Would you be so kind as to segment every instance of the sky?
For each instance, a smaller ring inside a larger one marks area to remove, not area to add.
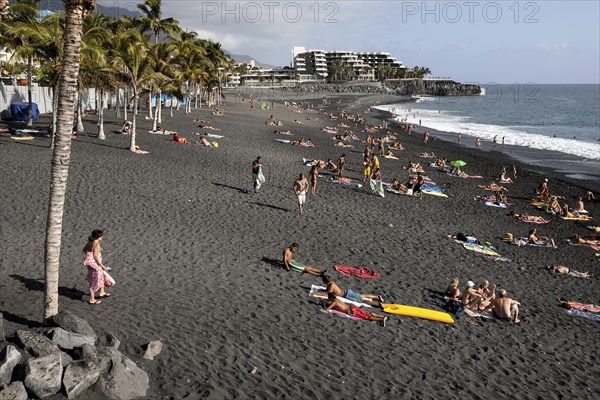
[[[498,83],[600,83],[600,2],[596,0],[584,1],[475,1],[454,1],[348,0],[328,1],[231,1],[163,0],[163,18],[175,17],[183,28],[197,32],[200,37],[220,42],[223,48],[235,54],[245,54],[265,64],[281,66],[290,65],[292,46],[329,50],[386,51],[408,66],[425,66],[431,68],[432,76],[449,77],[459,81],[483,84]],[[134,8],[136,2],[98,0],[98,4]]]

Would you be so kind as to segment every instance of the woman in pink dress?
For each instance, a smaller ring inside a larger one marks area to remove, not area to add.
[[[104,272],[108,269],[102,262],[100,242],[103,238],[103,232],[100,230],[94,230],[88,239],[88,243],[84,247],[83,252],[87,255],[83,263],[88,267],[88,273],[85,279],[88,282],[90,295],[89,304],[99,304],[103,301],[95,299],[95,293],[100,290],[98,297],[101,298],[110,296],[110,294],[104,291],[105,281]]]

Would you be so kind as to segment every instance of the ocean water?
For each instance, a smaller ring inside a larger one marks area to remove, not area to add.
[[[557,85],[516,84],[512,85],[485,85],[485,95],[462,97],[418,97],[415,103],[407,103],[384,105],[377,108],[396,113],[398,120],[406,118],[408,122],[417,125],[421,122],[423,126],[454,134],[461,132],[463,136],[463,143],[473,143],[473,137],[480,137],[483,142],[491,142],[496,135],[497,144],[501,144],[503,136],[506,144],[553,151],[590,160],[600,160],[600,85],[595,84],[583,85]]]

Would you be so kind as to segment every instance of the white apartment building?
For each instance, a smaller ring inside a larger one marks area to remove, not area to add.
[[[395,69],[406,69],[402,62],[393,57],[387,52],[357,52],[349,50],[342,50],[326,51],[319,49],[307,49],[304,47],[298,46],[292,48],[292,66],[301,77],[302,80],[320,80],[324,79],[329,75],[331,67],[334,61],[338,60],[352,67],[355,75],[356,79],[371,80],[375,79],[376,68],[380,65],[385,65]]]

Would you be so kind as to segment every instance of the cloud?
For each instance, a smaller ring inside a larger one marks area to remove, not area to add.
[[[539,43],[534,46],[534,50],[539,53],[548,55],[557,56],[564,54],[570,50],[569,46],[566,42],[557,43],[553,44],[549,43]]]

